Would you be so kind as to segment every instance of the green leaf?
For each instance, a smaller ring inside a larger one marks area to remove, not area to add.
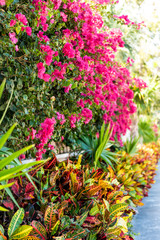
[[[7,211],[9,210],[5,208],[0,206],[0,211]]]
[[[7,0],[6,3],[7,7],[9,7],[14,0]]]
[[[25,172],[19,173],[20,172],[25,169],[29,168],[33,166],[38,165],[44,161],[36,161],[38,162],[33,162],[25,164],[23,164],[20,166],[14,167],[10,169],[5,169],[7,170],[0,171],[0,182],[4,180],[8,180],[14,177],[25,174]],[[28,169],[27,171],[29,171]],[[15,174],[17,175],[14,175]]]
[[[12,183],[1,185],[0,186],[0,190],[10,187],[15,183],[13,181]]]
[[[4,91],[4,88],[6,83],[6,79],[5,78],[0,86],[0,99],[1,99],[3,91]]]
[[[88,215],[89,211],[85,211],[87,212],[84,212],[78,221],[80,226],[84,223]]]
[[[9,237],[11,237],[15,230],[19,227],[23,220],[24,216],[25,213],[23,208],[20,208],[14,215],[11,220],[10,225],[9,223],[8,233]]]
[[[31,224],[34,229],[34,234],[32,234],[37,236],[35,237],[39,237],[43,239],[44,240],[48,239],[47,238],[47,233],[45,228],[41,223],[36,221],[32,221],[32,223]]]
[[[119,203],[121,204],[116,204],[111,206],[110,209],[110,218],[113,218],[114,217],[123,210],[124,210],[129,206],[125,203]]]
[[[7,105],[3,114],[0,120],[0,126],[1,124],[2,123],[7,111],[9,107],[9,105],[11,101],[13,93],[14,86],[13,88],[12,86],[12,91],[9,99]]]
[[[55,224],[52,229],[51,235],[57,234],[56,233],[60,224],[60,220],[58,220]]]
[[[30,146],[24,148],[16,152],[11,155],[0,161],[0,170],[1,170],[13,160],[18,157],[25,152],[30,149],[34,147],[34,145],[30,145]]]
[[[21,226],[17,229],[15,230],[10,239],[25,239],[23,238],[29,235],[33,228],[32,226],[24,225],[22,226]]]
[[[1,137],[0,142],[0,149],[3,147],[6,142],[13,131],[15,127],[17,124],[16,122],[5,134]]]
[[[4,239],[0,234],[0,240],[7,240],[5,239]]]
[[[3,235],[4,233],[4,229],[2,225],[0,225],[0,231]]]
[[[19,33],[21,30],[21,26],[20,25],[15,28],[17,34],[19,34]]]
[[[19,204],[18,203],[14,197],[11,191],[7,186],[5,189],[5,190],[9,196],[18,208],[20,208]],[[6,181],[2,181],[2,184],[6,183],[4,182]],[[14,184],[14,183],[15,182],[11,183]],[[3,184],[3,186],[4,186],[4,185]]]
[[[97,215],[95,214],[99,213],[99,209],[97,204],[90,210],[89,214],[92,216]]]

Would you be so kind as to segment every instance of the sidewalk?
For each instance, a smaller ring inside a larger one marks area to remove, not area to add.
[[[145,197],[143,200],[144,206],[138,208],[138,214],[136,214],[133,220],[133,231],[136,233],[140,233],[140,235],[133,238],[136,240],[160,240],[160,163],[157,171],[157,175],[155,177],[156,182],[152,186],[152,187],[149,191],[148,197]]]

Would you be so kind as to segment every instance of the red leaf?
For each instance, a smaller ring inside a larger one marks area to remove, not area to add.
[[[26,186],[25,190],[25,194],[26,193],[34,192],[34,186],[30,183],[29,182]]]
[[[12,185],[11,189],[13,193],[17,196],[19,196],[19,188],[20,188],[17,180],[14,182],[16,183]]]
[[[3,201],[3,205],[7,208],[11,209],[12,211],[14,209],[14,205],[12,201],[8,200],[4,200],[6,201]]]

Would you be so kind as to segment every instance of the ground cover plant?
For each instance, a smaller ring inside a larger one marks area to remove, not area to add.
[[[81,165],[82,156],[80,155],[76,162],[66,161],[68,162],[58,163],[55,157],[47,162],[43,167],[29,173],[39,190],[38,193],[25,176],[9,181],[14,183],[11,187],[14,196],[20,207],[24,209],[25,214],[23,220],[22,225],[27,226],[22,238],[16,238],[19,239],[80,239],[86,240],[97,239],[133,239],[129,228],[131,220],[135,212],[135,206],[142,206],[142,198],[147,195],[149,189],[154,182],[154,177],[157,164],[159,157],[160,142],[143,145],[136,155],[130,155],[123,150],[118,156],[118,163],[115,171],[109,166],[106,172],[100,168],[95,169],[87,165]],[[7,236],[7,230],[13,214],[18,210],[8,197],[8,209],[11,210],[7,213],[5,212],[1,214],[0,221],[1,226],[0,229],[1,236]],[[2,202],[7,208],[7,201]],[[5,225],[3,225],[4,218],[6,221]],[[20,230],[16,230],[16,234]],[[28,228],[29,225],[33,228]]]

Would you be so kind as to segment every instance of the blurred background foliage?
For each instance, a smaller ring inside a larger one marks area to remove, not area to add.
[[[146,127],[146,131],[150,132],[152,127],[151,125],[154,124],[160,125],[160,69],[159,65],[160,59],[160,16],[158,10],[160,7],[160,1],[156,0],[151,1],[149,0],[122,0],[117,4],[113,5],[109,5],[106,7],[100,7],[99,10],[103,16],[105,21],[105,25],[114,28],[120,28],[124,34],[123,39],[125,43],[125,48],[119,50],[119,53],[116,57],[119,62],[123,62],[124,66],[126,66],[128,57],[129,57],[135,61],[128,67],[133,76],[142,78],[147,84],[147,88],[142,89],[140,93],[139,89],[135,91],[135,101],[137,105],[137,122],[136,120],[137,128],[134,125],[130,128],[135,128],[138,134],[143,131],[137,130],[141,127]],[[131,28],[126,25],[123,19],[112,18],[114,15],[118,16],[127,15],[130,20],[137,23],[140,23],[144,21],[140,29],[136,29],[136,26]],[[151,140],[153,140],[153,134],[151,134]],[[147,128],[148,124],[151,128]],[[146,143],[146,136],[144,140]],[[135,125],[135,120],[133,124]],[[136,133],[133,135],[137,135]]]

